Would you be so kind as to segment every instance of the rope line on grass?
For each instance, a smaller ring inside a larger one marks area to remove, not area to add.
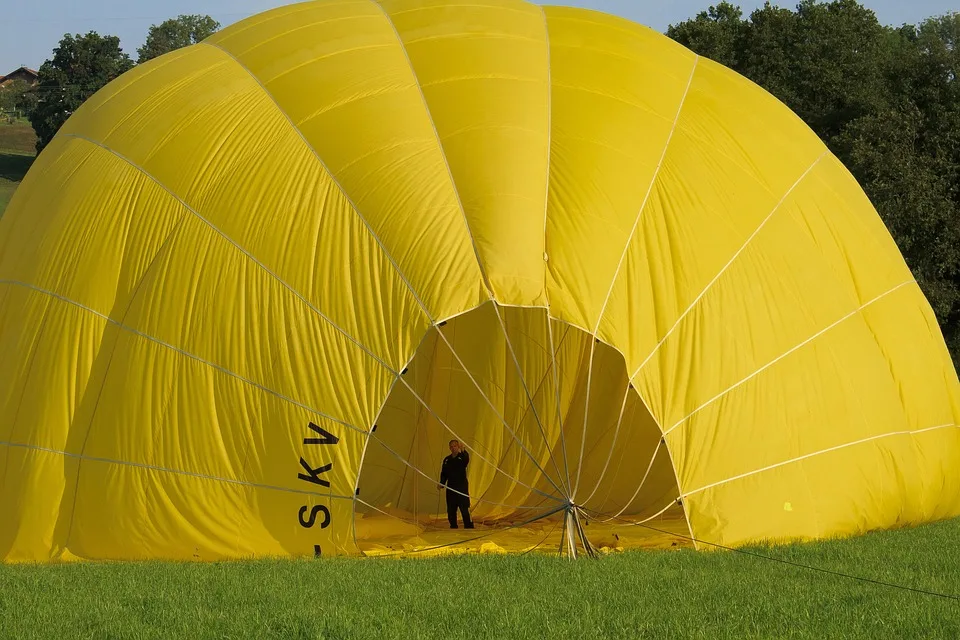
[[[922,589],[850,574],[778,558],[703,540],[663,530],[644,524],[636,523],[636,525],[661,533],[690,540],[695,542],[754,557],[826,574],[907,591],[960,602],[960,595],[950,594]]]

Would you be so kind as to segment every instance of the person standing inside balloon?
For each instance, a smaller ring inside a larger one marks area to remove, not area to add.
[[[459,508],[465,529],[474,529],[469,513],[470,503],[468,483],[466,472],[469,461],[469,453],[461,445],[457,439],[449,441],[450,454],[443,459],[438,491],[446,486],[446,499],[448,519],[451,529],[457,529],[457,511]]]

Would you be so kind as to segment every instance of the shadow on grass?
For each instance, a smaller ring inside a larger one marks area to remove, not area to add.
[[[19,182],[23,179],[36,157],[29,155],[6,152],[0,152],[0,179],[7,180],[13,182]]]

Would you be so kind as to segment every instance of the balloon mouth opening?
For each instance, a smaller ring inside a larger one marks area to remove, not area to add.
[[[363,456],[354,514],[356,544],[365,555],[541,552],[588,556],[633,548],[672,548],[689,546],[688,528],[673,467],[659,428],[629,378],[623,355],[587,331],[554,318],[543,307],[506,307],[490,302],[431,328],[385,400]],[[442,464],[456,438],[468,455],[465,487],[455,477],[440,489]],[[468,501],[471,529],[458,506]]]

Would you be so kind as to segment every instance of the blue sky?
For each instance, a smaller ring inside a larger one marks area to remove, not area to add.
[[[166,0],[161,3],[154,0],[33,0],[29,2],[9,2],[0,19],[0,74],[7,73],[22,64],[36,68],[48,57],[64,33],[84,33],[91,30],[120,36],[123,49],[136,59],[136,47],[141,46],[150,25],[181,13],[209,14],[226,26],[247,16],[288,2],[281,0]],[[562,4],[592,8],[622,16],[662,31],[670,24],[692,16],[710,4],[715,4],[720,0],[551,0],[548,4]],[[941,14],[958,8],[958,0],[862,0],[864,4],[875,11],[882,22],[897,25],[907,22],[917,22],[928,16]],[[740,4],[746,13],[763,4],[761,0],[741,0]],[[775,4],[793,7],[796,0],[781,0]]]

